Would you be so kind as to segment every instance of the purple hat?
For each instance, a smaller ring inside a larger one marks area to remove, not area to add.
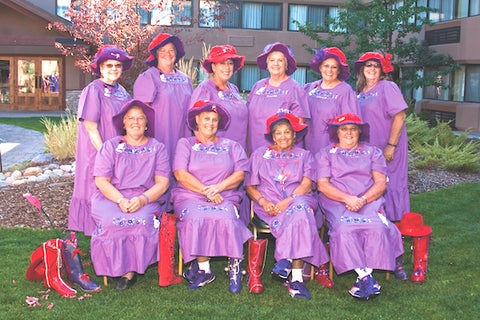
[[[373,60],[381,64],[382,70],[385,74],[392,72],[394,68],[391,63],[392,56],[393,55],[388,53],[384,56],[379,53],[375,52],[368,52],[364,54],[354,63],[354,71],[355,75],[358,75],[362,66],[363,66],[366,61]]]
[[[276,51],[283,53],[287,60],[287,64],[288,64],[286,72],[289,76],[295,72],[297,68],[296,63],[293,52],[288,46],[284,44],[279,42],[274,42],[276,43],[271,43],[266,45],[263,50],[262,54],[257,57],[257,67],[263,70],[267,70],[267,58],[270,53]]]
[[[292,113],[286,112],[278,112],[272,116],[267,119],[267,131],[264,135],[267,140],[273,143],[273,131],[272,133],[273,126],[281,120],[287,120],[290,124],[293,130],[296,134],[296,143],[298,143],[305,135],[307,131],[308,125],[300,122],[300,119]]]
[[[142,109],[147,119],[147,127],[145,131],[145,136],[154,137],[154,133],[155,113],[154,109],[146,104],[139,100],[131,100],[125,104],[122,108],[120,112],[113,117],[113,126],[117,129],[117,133],[122,135],[125,134],[124,124],[123,121],[126,114],[132,107],[138,107]]]
[[[115,60],[123,63],[122,71],[126,71],[130,69],[133,61],[133,57],[128,55],[125,51],[121,50],[119,47],[112,45],[106,45],[101,47],[95,55],[92,63],[90,66],[92,72],[98,76],[101,76],[100,67],[101,63],[108,60]]]
[[[333,47],[328,48],[323,46],[320,50],[315,50],[315,55],[314,59],[310,62],[310,66],[313,71],[317,73],[321,74],[320,69],[322,62],[330,58],[334,58],[338,62],[340,66],[340,72],[338,75],[338,80],[344,81],[348,79],[350,75],[349,66],[346,62],[346,58],[344,54],[339,48]]]
[[[339,141],[337,133],[338,126],[349,124],[354,124],[359,126],[361,130],[361,133],[359,137],[359,141],[363,141],[368,142],[369,140],[369,124],[363,122],[359,116],[353,113],[347,113],[340,115],[335,118],[331,119],[328,124],[328,130],[330,138],[330,141],[338,143]]]
[[[225,130],[229,126],[230,120],[230,115],[228,111],[224,107],[219,104],[209,100],[199,100],[187,111],[187,124],[190,129],[195,131],[199,130],[196,121],[196,116],[204,112],[214,112],[219,114],[218,130]]]
[[[145,62],[151,66],[157,67],[158,63],[157,56],[157,50],[165,45],[170,42],[173,44],[176,49],[176,57],[175,64],[185,55],[185,52],[183,44],[179,37],[175,35],[171,35],[166,33],[161,33],[156,36],[149,45],[148,48],[150,55]]]
[[[202,62],[202,66],[209,75],[213,73],[212,67],[212,63],[216,63],[224,61],[230,59],[233,61],[234,65],[233,71],[234,73],[243,67],[245,58],[246,57],[237,55],[236,51],[234,47],[229,45],[224,45],[220,46],[216,46],[211,49],[208,59],[206,59]]]

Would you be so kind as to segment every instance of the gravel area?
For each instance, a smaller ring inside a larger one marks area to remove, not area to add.
[[[51,229],[50,225],[46,217],[23,197],[24,193],[28,192],[28,188],[37,196],[44,210],[51,220],[54,225],[61,233],[67,231],[68,210],[73,188],[73,176],[50,179],[46,182],[17,186],[9,186],[0,188],[0,227],[27,227],[41,229]],[[409,174],[409,189],[411,194],[421,193],[438,189],[450,187],[460,183],[469,182],[480,182],[480,173],[475,174],[450,172],[439,169],[433,170],[412,170]]]

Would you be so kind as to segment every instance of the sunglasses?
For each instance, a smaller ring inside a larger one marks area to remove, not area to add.
[[[371,67],[378,69],[382,66],[378,63],[366,63],[365,66],[365,68],[373,68]]]
[[[114,67],[118,69],[122,68],[122,64],[120,63],[112,64],[114,63],[107,63],[109,64],[104,64],[105,67],[110,69]]]

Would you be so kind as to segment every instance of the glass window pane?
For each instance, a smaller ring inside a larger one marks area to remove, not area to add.
[[[429,15],[430,20],[434,21],[432,22],[436,22],[440,21],[440,13],[441,15],[440,8],[440,0],[430,0],[429,3],[428,7],[434,9],[436,9],[436,12],[430,12]]]
[[[244,3],[242,7],[242,28],[251,29],[261,29],[262,9],[262,5],[259,3]]]
[[[455,71],[454,76],[454,83],[452,91],[453,99],[453,101],[464,101],[465,83],[465,67],[463,64],[460,69]]]
[[[296,71],[291,75],[292,78],[303,87],[305,85],[306,81],[306,71],[307,71],[306,67],[298,67]]]
[[[65,19],[70,20],[70,18],[68,18],[64,15],[67,13],[71,3],[71,0],[57,0],[57,15]]]
[[[444,21],[453,20],[454,16],[454,1],[450,0],[442,0],[442,6],[441,10],[442,10],[441,20]]]
[[[35,80],[35,60],[18,60],[18,93],[34,93],[36,85]]]
[[[42,93],[59,93],[59,68],[57,60],[42,60]]]
[[[327,16],[328,12],[328,7],[316,6],[310,6],[308,12],[308,18],[309,22],[315,25],[324,26],[325,24],[325,17]]]
[[[470,0],[470,16],[472,16],[480,14],[480,1],[476,0]]]
[[[0,60],[0,104],[9,104],[10,102],[10,61],[8,60]]]
[[[218,27],[218,22],[215,18],[218,14],[218,10],[217,6],[219,3],[215,1],[201,0],[200,3],[200,9],[199,26],[202,27]]]
[[[281,30],[282,26],[282,4],[272,4],[265,3],[263,4],[262,17],[262,29],[279,30]]]
[[[246,65],[240,70],[241,74],[241,78],[240,91],[250,91],[254,84],[259,80],[260,80],[260,73],[258,67],[255,65]]]
[[[225,14],[225,19],[221,23],[223,27],[228,28],[240,28],[240,12],[241,14],[240,8],[240,4],[236,4],[232,3]]]
[[[296,23],[293,22],[296,21],[302,25],[305,25],[307,20],[307,16],[308,8],[306,5],[295,5],[291,4],[293,5],[289,5],[289,25],[288,30],[294,31],[298,31],[298,27]]]
[[[458,1],[457,10],[457,18],[461,18],[468,17],[468,12],[469,0],[456,0]]]
[[[467,65],[466,80],[465,101],[474,102],[480,102],[480,65]]]

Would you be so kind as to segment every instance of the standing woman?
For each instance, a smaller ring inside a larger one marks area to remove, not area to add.
[[[258,81],[253,87],[248,98],[247,104],[249,112],[249,119],[248,142],[249,152],[252,153],[259,147],[271,144],[264,136],[265,124],[270,116],[275,113],[288,111],[300,118],[301,122],[310,117],[307,98],[303,89],[295,80],[290,77],[297,69],[296,64],[292,50],[284,44],[279,42],[266,45],[262,53],[257,58],[257,65],[260,69],[269,71],[270,77]]]
[[[384,56],[375,52],[367,52],[354,63],[354,71],[358,78],[356,89],[361,111],[365,122],[370,123],[370,144],[381,149],[387,162],[387,174],[388,180],[386,192],[384,196],[386,201],[385,207],[387,218],[391,221],[399,221],[405,213],[410,211],[410,203],[408,185],[408,141],[405,123],[407,105],[399,88],[394,82],[386,80],[388,73],[393,71],[393,67],[390,61],[391,54]]]
[[[209,100],[221,104],[230,114],[235,121],[231,122],[226,130],[217,132],[217,136],[227,138],[235,141],[241,144],[244,149],[246,148],[247,136],[248,114],[248,110],[239,93],[238,87],[229,82],[233,74],[243,67],[245,57],[237,55],[235,48],[229,45],[214,46],[209,53],[209,57],[202,62],[202,67],[208,74],[212,74],[211,78],[205,80],[197,86],[193,93],[189,104],[192,105],[199,100]]]
[[[149,58],[145,62],[151,67],[147,70],[139,75],[134,85],[134,98],[149,104],[155,111],[155,120],[153,124],[155,127],[155,138],[166,146],[171,165],[177,141],[184,136],[187,131],[185,124],[185,117],[193,90],[191,79],[186,75],[175,68],[175,64],[185,55],[183,44],[179,37],[165,33],[161,33],[155,37],[149,45],[148,50],[150,54]],[[164,210],[170,210],[171,208],[167,200],[167,206]],[[172,176],[171,182],[175,182]]]
[[[77,140],[76,161],[76,170],[73,193],[69,209],[68,228],[72,230],[81,231],[90,236],[95,228],[95,223],[91,216],[91,199],[96,189],[93,172],[95,157],[103,142],[116,136],[117,132],[111,121],[113,117],[131,97],[127,92],[117,81],[121,76],[122,72],[130,69],[133,58],[116,46],[106,45],[99,49],[94,58],[91,68],[92,72],[101,78],[92,81],[82,92],[78,106],[78,114],[79,124]]]
[[[350,76],[349,68],[344,53],[339,49],[335,47],[324,47],[317,51],[314,58],[310,63],[311,69],[322,76],[322,79],[306,84],[304,88],[307,96],[311,115],[311,119],[308,123],[309,129],[305,138],[305,146],[307,150],[311,151],[314,155],[323,148],[327,147],[330,142],[327,127],[328,121],[341,114],[348,113],[360,114],[356,95],[350,85],[345,82]]]

